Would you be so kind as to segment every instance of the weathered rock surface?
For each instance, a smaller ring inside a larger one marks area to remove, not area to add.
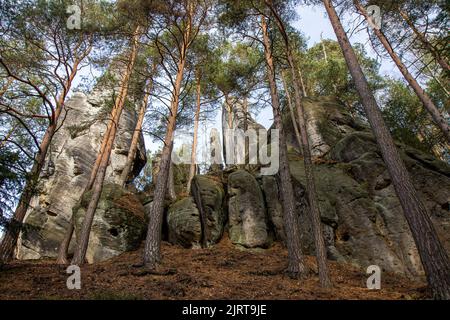
[[[205,225],[204,230],[205,244],[209,245],[217,243],[222,238],[226,217],[224,208],[225,192],[221,183],[212,177],[203,175],[198,175],[193,179],[192,188],[192,193],[198,208],[204,216]]]
[[[199,212],[192,197],[186,197],[172,204],[169,208],[167,216],[168,234],[169,242],[180,245],[186,248],[197,247],[201,246],[202,234],[202,230]]]
[[[78,202],[87,183],[108,122],[110,109],[112,105],[112,91],[103,89],[103,84],[99,83],[93,90],[91,94],[76,93],[67,101],[66,106],[67,113],[61,117],[60,128],[54,137],[46,160],[46,164],[40,180],[39,193],[33,198],[25,219],[30,231],[22,233],[19,240],[16,254],[19,259],[38,259],[44,257],[56,257],[57,249],[63,238],[72,214],[72,209]],[[124,167],[136,122],[136,116],[135,111],[129,108],[125,108],[121,117],[117,134],[105,180],[107,182],[119,182],[120,175]],[[137,175],[146,162],[144,142],[142,137],[133,168],[133,175]],[[74,248],[72,243],[69,253]]]
[[[347,260],[364,268],[373,264],[379,265],[382,269],[412,276],[423,274],[419,256],[406,220],[376,143],[369,129],[362,122],[353,120],[348,112],[336,102],[327,98],[318,100],[306,99],[306,112],[313,120],[308,131],[314,123],[314,130],[308,133],[313,137],[311,142],[316,151],[316,156],[321,156],[323,160],[314,167],[321,211],[321,217],[330,258]],[[417,191],[427,207],[440,237],[446,248],[450,252],[450,214],[449,210],[450,190],[450,166],[410,147],[398,144],[403,159],[408,168]],[[299,209],[299,221],[302,238],[302,244],[306,252],[312,254],[314,249],[308,211]],[[297,184],[304,185],[305,181],[303,161],[296,153],[290,153],[291,172]],[[287,130],[291,147],[296,149],[295,138],[292,131]],[[284,124],[288,127],[291,119],[285,115]],[[300,189],[296,188],[297,198],[302,197]]]
[[[224,106],[222,110],[222,135],[224,160],[227,165],[239,165],[240,168],[244,167],[250,171],[254,171],[259,168],[257,154],[251,154],[250,150],[258,151],[258,143],[252,139],[247,139],[247,144],[245,147],[245,133],[252,130],[258,135],[260,129],[265,129],[262,125],[255,121],[249,113],[245,109],[243,102],[235,99],[230,99],[232,104],[231,115]],[[233,139],[226,134],[228,129],[234,129],[235,138]],[[231,118],[231,128],[228,126]],[[239,147],[238,142],[239,140],[242,143]]]
[[[267,247],[269,244],[268,230],[265,205],[263,195],[258,183],[254,177],[246,171],[239,170],[230,174],[228,181],[228,194],[229,198],[228,209],[229,237],[234,244],[238,244],[248,248],[263,247]]]
[[[278,184],[276,178],[272,176],[262,176],[261,183],[261,187],[264,195],[268,216],[277,240],[284,242],[286,241],[286,236],[284,228],[283,215],[283,210],[280,198]]]
[[[144,215],[144,207],[135,195],[116,184],[106,184],[103,189],[95,214],[90,235],[88,248],[86,255],[86,260],[90,263],[98,262],[107,260],[124,252],[133,250],[138,248],[145,235],[146,227]],[[75,237],[78,241],[81,228],[92,193],[88,192],[82,198],[80,202],[73,210],[74,213],[73,218],[75,229]]]

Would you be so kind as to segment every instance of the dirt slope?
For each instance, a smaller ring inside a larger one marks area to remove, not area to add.
[[[140,261],[142,250],[124,254],[110,261],[82,267],[82,290],[68,290],[66,286],[67,273],[64,267],[55,265],[53,261],[41,261],[35,262],[19,261],[13,263],[0,272],[0,299],[422,299],[427,298],[427,291],[423,283],[413,282],[400,276],[382,273],[382,289],[378,291],[365,289],[367,276],[364,271],[348,265],[331,262],[331,273],[335,288],[328,290],[319,289],[317,275],[315,271],[307,280],[292,280],[282,273],[287,256],[287,251],[278,244],[267,250],[255,251],[245,251],[239,250],[230,245],[229,240],[224,239],[221,243],[210,249],[187,250],[165,243],[163,244],[164,268],[173,269],[173,275],[143,275],[140,270],[132,266]],[[307,256],[307,262],[311,269],[316,270],[315,259]]]

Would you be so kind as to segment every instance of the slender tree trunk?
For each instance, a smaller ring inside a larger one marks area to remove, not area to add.
[[[178,63],[174,91],[172,96],[171,107],[163,149],[161,157],[160,169],[155,188],[153,204],[149,216],[150,222],[148,226],[143,259],[144,266],[150,270],[156,270],[161,260],[161,238],[163,217],[164,205],[164,200],[166,192],[171,160],[171,154],[173,146],[173,137],[175,128],[182,82],[186,59],[186,57],[183,53]],[[190,28],[188,28],[185,39],[190,39]],[[184,49],[182,52],[186,53],[188,49],[187,43],[184,43]]]
[[[288,59],[291,66],[294,84],[294,89],[299,125],[300,129],[301,143],[304,162],[306,181],[306,192],[307,192],[310,215],[312,222],[315,242],[316,254],[319,272],[319,278],[321,286],[325,288],[331,287],[332,285],[329,275],[329,271],[327,261],[327,252],[323,236],[320,208],[318,203],[318,199],[311,156],[310,147],[307,134],[306,119],[298,82],[295,74],[295,70],[290,50],[288,50]]]
[[[225,94],[225,109],[227,113],[227,125],[229,130],[233,129],[233,116],[231,103],[228,94]],[[226,166],[230,164],[227,163],[227,152],[235,152],[232,150],[227,150],[228,140],[227,134],[226,136],[224,129],[222,133],[223,137],[223,151],[224,161]],[[224,113],[222,113],[222,118],[224,115]]]
[[[284,48],[291,71],[294,87],[295,100],[298,118],[300,132],[301,144],[304,162],[306,181],[306,189],[315,242],[316,254],[319,272],[319,278],[321,286],[327,288],[331,287],[332,285],[329,275],[329,271],[327,261],[327,253],[323,236],[320,210],[315,182],[314,174],[307,129],[306,124],[306,117],[302,100],[299,81],[297,77],[295,65],[290,45],[289,38],[282,20],[272,5],[272,0],[265,0],[266,3],[274,15],[276,24],[284,40]]]
[[[70,243],[71,242],[74,231],[74,224],[72,220],[71,219],[68,229],[67,229],[64,237],[62,242],[59,247],[58,252],[56,263],[62,265],[68,264],[69,262],[67,257],[67,253],[69,249]]]
[[[444,70],[450,71],[450,66],[448,62],[440,55],[426,38],[424,34],[423,34],[419,31],[411,20],[406,12],[399,8],[399,12],[402,17],[409,26],[419,40],[425,47],[433,56],[435,59],[441,66]]]
[[[195,110],[194,125],[194,138],[192,142],[191,165],[189,169],[189,177],[187,185],[187,191],[188,195],[191,191],[192,178],[193,179],[194,179],[196,168],[197,170],[197,164],[195,163],[197,154],[198,129],[199,119],[200,119],[201,95],[201,89],[200,78],[198,75],[197,80],[197,109]]]
[[[300,69],[300,67],[297,68],[297,69],[300,79],[303,93],[304,97],[308,97],[308,95],[305,83],[304,82],[303,75]]]
[[[308,272],[304,260],[300,245],[300,237],[298,227],[298,222],[297,215],[295,211],[295,202],[294,193],[287,152],[287,148],[282,120],[278,94],[276,85],[275,70],[267,26],[266,20],[265,16],[261,16],[261,22],[264,44],[264,50],[267,67],[268,80],[269,82],[275,127],[279,130],[279,155],[280,169],[279,167],[280,192],[282,200],[284,222],[286,230],[288,255],[288,265],[287,272],[292,277],[304,276]]]
[[[121,175],[121,183],[123,187],[128,183],[130,174],[136,155],[140,138],[142,133],[142,127],[144,122],[145,114],[147,109],[151,91],[153,88],[153,80],[149,78],[149,83],[144,96],[143,102],[140,108],[137,121],[133,135],[130,147],[127,158],[127,160]],[[156,63],[153,68],[153,74],[156,68]]]
[[[110,158],[111,152],[115,139],[118,126],[128,92],[129,83],[136,59],[141,31],[141,27],[137,27],[134,33],[132,43],[132,48],[130,54],[130,58],[128,62],[126,71],[122,80],[119,94],[115,101],[115,105],[113,109],[114,118],[111,121],[113,122],[109,134],[103,153],[99,153],[98,157],[101,157],[96,178],[92,188],[92,198],[91,198],[81,227],[79,240],[76,246],[72,263],[76,265],[81,265],[84,263],[89,241],[90,233],[94,216],[101,194],[103,188],[103,184]]]
[[[320,36],[322,49],[324,56],[325,63],[328,64],[328,57],[325,45],[323,41],[322,34],[323,36],[323,31]]]
[[[190,169],[189,173],[189,177],[187,185],[187,193],[189,194],[191,189],[192,179],[194,178],[196,171],[197,166],[196,165],[196,157],[198,138],[198,134],[199,118],[201,107],[201,87],[200,76],[197,76],[196,92],[197,96],[197,106],[194,119],[194,133],[192,146],[191,159]]]
[[[167,190],[169,197],[173,202],[174,199],[175,201],[177,197],[175,188],[174,179],[174,165],[172,161],[170,162],[169,171],[169,175],[167,183]]]
[[[208,240],[211,239],[210,230],[209,226],[208,225],[208,221],[207,212],[205,212],[203,203],[201,195],[201,190],[198,181],[198,179],[194,177],[193,181],[192,182],[192,195],[199,212],[200,216],[201,227],[202,233],[201,240],[201,244],[203,248],[207,248],[208,246]]]
[[[146,93],[142,104],[139,110],[137,122],[135,128],[128,153],[126,163],[120,177],[120,183],[124,188],[130,181],[129,177],[131,172],[136,155],[139,144],[139,142],[142,132],[142,127],[144,120],[148,102],[149,94]]]
[[[440,242],[426,208],[417,193],[414,186],[387,127],[383,120],[381,112],[367,82],[357,58],[333,5],[330,0],[323,0],[326,9],[352,76],[374,134],[380,148],[383,158],[393,182],[394,186],[413,236],[430,286],[436,299],[450,299],[450,264],[446,251]]]
[[[71,72],[64,86],[64,90],[58,98],[56,102],[56,107],[51,116],[50,124],[45,133],[39,147],[39,151],[37,152],[34,164],[29,175],[29,179],[26,184],[18,205],[11,220],[2,242],[0,245],[0,265],[6,263],[11,257],[17,242],[18,237],[21,230],[22,224],[39,180],[40,174],[45,163],[46,156],[48,152],[52,139],[56,131],[59,119],[65,105],[65,101],[72,85],[74,79],[78,71],[80,60],[76,59],[72,67]]]
[[[283,70],[281,73],[281,77],[284,88],[284,89],[286,93],[290,115],[296,138],[299,148],[299,150],[301,153],[302,143],[298,126],[295,116],[294,109],[293,107],[291,98],[286,81],[285,74]]]
[[[433,70],[427,65],[426,67],[432,78],[438,83],[441,88],[445,93],[448,98],[450,96],[450,92],[449,91],[439,78],[436,76],[434,74]]]
[[[250,149],[249,140],[247,137],[244,137],[244,169],[246,168],[250,169],[250,155],[249,153]],[[244,132],[248,132],[248,97],[244,95],[243,104],[244,122],[243,124],[244,128]]]
[[[436,125],[439,127],[444,134],[445,138],[450,142],[450,128],[448,122],[447,122],[426,92],[422,89],[420,85],[417,81],[409,72],[407,68],[403,63],[400,58],[395,52],[389,41],[381,30],[375,29],[374,28],[374,32],[380,41],[395,63],[402,74],[409,84],[413,89],[418,97],[421,101],[425,108],[431,116]],[[353,0],[356,7],[366,20],[370,19],[367,12],[358,0]]]

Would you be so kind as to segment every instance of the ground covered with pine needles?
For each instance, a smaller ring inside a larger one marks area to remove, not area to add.
[[[125,254],[106,262],[83,266],[81,270],[82,290],[68,290],[66,285],[67,275],[65,267],[56,265],[53,261],[15,261],[5,267],[0,273],[0,299],[161,299],[426,299],[430,296],[423,282],[412,281],[404,277],[392,274],[382,273],[382,290],[367,290],[366,285],[367,276],[364,271],[347,264],[330,262],[330,266],[334,287],[327,290],[319,288],[316,263],[314,257],[307,257],[307,263],[312,271],[311,277],[301,280],[293,280],[283,273],[287,258],[287,250],[278,244],[266,250],[240,250],[230,244],[229,240],[225,238],[217,245],[209,249],[185,249],[165,243],[162,248],[163,256],[163,268],[172,271],[165,275],[148,274],[133,266],[141,261],[142,249]]]

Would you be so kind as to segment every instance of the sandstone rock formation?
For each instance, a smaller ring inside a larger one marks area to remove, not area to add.
[[[20,259],[38,259],[44,257],[55,257],[72,215],[72,208],[77,204],[88,181],[92,166],[95,161],[109,118],[109,114],[112,104],[113,90],[104,90],[104,85],[101,81],[89,95],[81,93],[75,93],[66,104],[66,114],[61,117],[60,127],[54,137],[46,161],[45,169],[41,176],[38,194],[33,198],[25,219],[27,231],[21,234],[15,255]],[[125,108],[119,123],[119,127],[105,181],[110,182],[117,182],[125,164],[136,122],[136,112],[130,108]],[[142,137],[133,168],[133,174],[138,174],[146,161],[144,144]]]
[[[423,272],[417,250],[379,150],[368,125],[360,119],[356,119],[339,103],[331,98],[305,99],[305,110],[308,120],[308,130],[315,163],[315,174],[324,233],[329,258],[352,263],[364,269],[375,264],[385,270],[412,276],[421,276]],[[174,181],[178,199],[174,201],[166,200],[164,235],[170,242],[188,248],[216,244],[226,232],[234,245],[247,248],[266,248],[274,240],[285,241],[283,214],[276,176],[262,176],[250,166],[228,166],[222,171],[196,176],[191,196],[185,193],[187,168],[174,166]],[[67,116],[68,122],[82,124],[77,130],[63,125],[54,143],[48,162],[48,169],[42,178],[42,190],[34,199],[26,220],[27,225],[18,247],[18,258],[37,258],[54,256],[71,215],[71,209],[78,202],[100,143],[104,128],[98,94],[94,92],[91,98],[81,94],[74,95],[69,104],[71,110]],[[439,235],[446,248],[450,253],[450,165],[405,145],[398,144],[402,157],[410,172],[417,190],[428,208]],[[132,232],[131,240],[122,241],[122,237],[114,237],[114,226],[128,225],[135,226],[137,218],[121,211],[115,199],[123,197],[124,189],[111,187],[111,197],[104,194],[105,200],[98,211],[99,227],[94,230],[92,249],[88,259],[94,261],[133,247],[125,243],[134,243],[139,228]],[[283,122],[287,136],[290,166],[293,178],[302,247],[306,254],[314,254],[314,242],[305,191],[304,167],[288,110],[283,113]],[[106,181],[113,182],[120,173],[134,125],[134,113],[127,111],[123,119]],[[147,215],[151,207],[152,196],[150,192],[139,196]],[[236,107],[233,122],[235,127],[243,128],[242,110]],[[248,116],[246,123],[254,129],[263,128]],[[142,148],[135,167],[137,172],[144,159]],[[153,170],[157,171],[157,160]],[[82,215],[81,208],[76,215]]]
[[[222,237],[226,220],[226,217],[224,208],[225,192],[222,183],[208,176],[202,175],[196,175],[193,181],[192,190],[197,207],[204,216],[203,223],[203,233],[205,243],[207,246],[218,242]]]
[[[202,234],[202,230],[199,211],[196,206],[192,197],[186,197],[172,204],[169,208],[167,216],[168,234],[169,242],[180,245],[186,248],[197,247],[201,247]]]
[[[106,184],[103,189],[95,214],[86,255],[86,259],[88,263],[98,262],[107,260],[124,252],[133,250],[138,248],[145,235],[146,227],[144,216],[144,207],[135,195],[116,184]],[[75,229],[75,239],[78,239],[79,233],[85,214],[92,192],[88,192],[83,196],[81,200],[73,209],[74,214],[73,218]]]
[[[170,205],[167,215],[168,234],[168,238],[171,243],[179,244],[185,247],[189,247],[208,246],[217,243],[222,237],[224,230],[226,219],[224,207],[224,202],[225,194],[222,183],[210,176],[198,175],[193,179],[192,190],[192,196],[186,197]]]
[[[228,190],[229,200],[228,204],[229,220],[229,236],[232,242],[248,248],[261,247],[265,247],[269,245],[269,241],[267,225],[266,210],[264,203],[263,195],[258,183],[254,177],[246,171],[242,170],[238,170],[230,175],[228,179]]]
[[[279,194],[278,184],[276,178],[272,176],[262,176],[261,181],[261,188],[263,192],[265,203],[267,210],[268,217],[271,224],[271,227],[275,234],[275,239],[285,242],[286,236],[284,228],[283,215],[283,210]]]
[[[362,121],[356,120],[338,103],[329,97],[316,100],[306,99],[305,107],[308,117],[311,142],[316,155],[322,157],[316,161],[315,172],[322,218],[329,256],[336,259],[344,259],[364,268],[375,263],[385,270],[414,276],[423,274],[419,256],[410,231],[386,169],[375,141],[368,127]],[[439,235],[448,251],[450,251],[450,214],[449,210],[450,192],[450,166],[419,151],[398,143],[403,158],[410,172],[417,190],[427,206]],[[313,254],[313,240],[310,228],[309,217],[299,210],[299,220],[303,243],[307,253]],[[290,156],[290,165],[292,174],[297,183],[305,184],[303,161],[295,151]],[[287,130],[291,149],[297,148],[293,131]],[[287,114],[283,122],[287,128],[290,124],[290,120]]]

